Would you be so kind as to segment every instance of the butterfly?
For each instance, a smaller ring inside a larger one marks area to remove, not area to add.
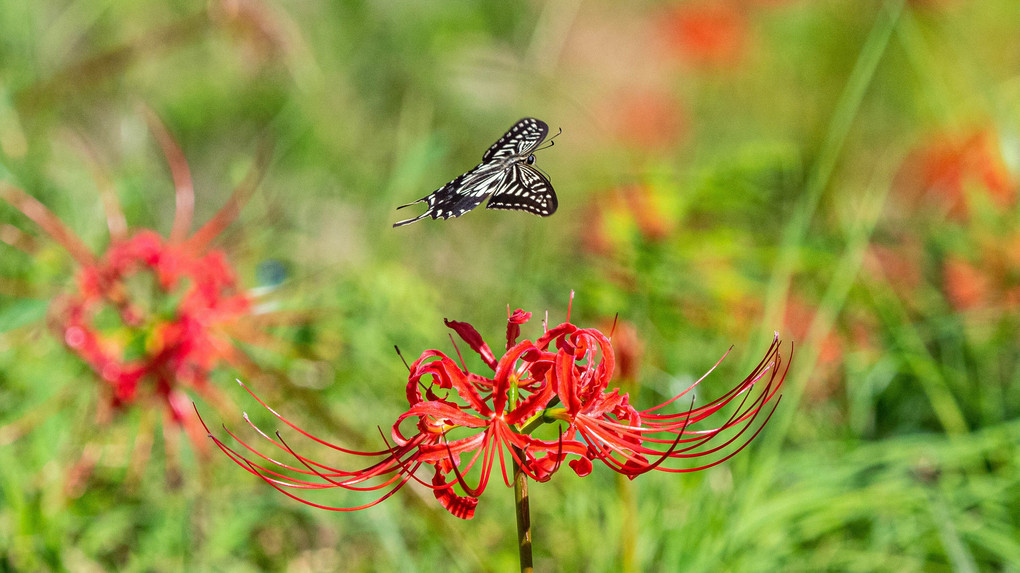
[[[548,178],[534,166],[535,152],[546,138],[550,129],[545,122],[534,118],[523,118],[517,122],[484,153],[481,163],[430,194],[416,201],[397,207],[400,209],[417,203],[426,202],[429,208],[420,216],[395,223],[394,227],[406,225],[427,217],[446,219],[459,216],[475,208],[488,197],[487,209],[521,210],[545,217],[554,214],[558,205],[556,195]]]

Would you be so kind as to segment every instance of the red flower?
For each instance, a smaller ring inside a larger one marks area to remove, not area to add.
[[[222,209],[198,231],[189,237],[194,201],[190,174],[181,151],[153,115],[150,124],[168,159],[176,187],[177,210],[169,240],[148,229],[129,231],[113,194],[108,188],[103,195],[111,237],[109,248],[96,257],[65,224],[37,200],[18,188],[0,183],[0,197],[22,212],[69,252],[79,267],[75,274],[76,288],[53,300],[47,322],[68,348],[82,358],[105,384],[108,406],[118,410],[142,400],[156,400],[164,409],[168,421],[185,427],[198,448],[206,445],[198,421],[186,411],[189,388],[215,404],[223,400],[208,384],[209,373],[225,360],[239,367],[246,362],[232,341],[256,329],[238,327],[239,321],[250,317],[253,299],[238,286],[233,269],[222,251],[208,249],[208,244],[231,222],[256,183],[257,169],[242,183]]]
[[[376,505],[412,479],[430,487],[444,508],[460,518],[471,518],[498,459],[504,483],[510,485],[511,477],[506,464],[508,454],[528,477],[546,482],[566,461],[578,475],[587,476],[596,460],[631,478],[654,469],[675,472],[695,471],[721,463],[742,449],[759,433],[778,402],[777,393],[789,365],[783,366],[777,338],[752,374],[720,398],[697,408],[691,406],[674,414],[659,413],[691,392],[701,379],[677,397],[640,412],[631,405],[629,395],[609,386],[615,373],[614,352],[609,338],[596,329],[581,329],[567,321],[547,331],[534,341],[517,342],[520,326],[531,317],[519,309],[509,316],[506,353],[498,359],[471,324],[446,321],[493,372],[491,376],[474,374],[440,351],[428,350],[411,367],[406,392],[410,408],[391,427],[392,444],[382,451],[362,452],[336,447],[310,435],[274,412],[280,420],[311,439],[346,454],[381,458],[378,462],[353,472],[329,467],[295,452],[283,441],[260,434],[295,457],[297,464],[285,464],[241,442],[255,456],[251,458],[209,434],[219,447],[238,464],[295,499],[326,510],[349,511]],[[336,488],[353,490],[384,490],[376,499],[363,505],[348,507],[323,506],[285,490]],[[531,433],[542,424],[553,424],[560,434],[556,440],[540,440]],[[428,483],[416,474],[423,465],[431,466],[432,476]],[[740,402],[728,418],[722,411],[737,398]],[[474,468],[479,475],[476,481],[466,477]],[[413,421],[414,433],[404,431],[404,426]],[[702,428],[716,417],[722,421]],[[698,458],[696,465],[682,463]]]
[[[584,449],[584,454],[569,463],[580,476],[590,473],[592,460],[600,460],[616,471],[633,478],[652,469],[674,472],[687,472],[708,468],[724,461],[745,447],[764,426],[763,421],[750,437],[742,437],[767,402],[775,398],[784,376],[777,337],[766,355],[748,377],[722,397],[704,406],[672,414],[656,414],[690,392],[703,380],[704,376],[679,395],[657,406],[639,411],[629,404],[629,396],[618,388],[608,389],[614,370],[614,354],[609,339],[595,329],[579,329],[566,322],[545,335],[555,335],[557,342],[556,393],[565,407],[549,409],[545,416],[569,422],[563,437],[564,453],[573,453],[575,448]],[[759,392],[752,401],[747,394],[731,417],[716,428],[696,428],[692,426],[713,416],[735,398],[747,393],[760,381]],[[670,467],[663,462],[702,457],[710,457],[695,467]],[[738,432],[720,445],[716,439],[732,428]],[[731,450],[725,449],[735,442],[740,444]],[[767,373],[771,375],[766,383],[762,379]],[[601,353],[602,361],[594,360]]]
[[[82,357],[112,387],[114,404],[121,407],[136,400],[140,382],[144,380],[153,382],[153,391],[164,400],[174,421],[181,422],[188,399],[180,395],[182,386],[204,390],[208,374],[219,360],[219,350],[232,344],[218,328],[250,313],[250,296],[239,291],[233,273],[222,251],[212,251],[203,255],[192,253],[180,245],[168,244],[153,231],[141,230],[131,237],[115,242],[95,265],[81,268],[77,274],[78,290],[67,294],[55,301],[51,320],[67,346]],[[113,326],[105,312],[119,320]]]

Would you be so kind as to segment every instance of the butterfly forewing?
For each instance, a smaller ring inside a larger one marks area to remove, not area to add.
[[[488,149],[483,156],[483,163],[498,159],[517,156],[526,159],[531,153],[547,136],[549,129],[547,123],[534,118],[522,118],[514,126]]]
[[[486,151],[479,165],[423,198],[398,208],[402,208],[415,203],[426,202],[428,206],[426,212],[417,217],[395,223],[394,227],[410,224],[426,217],[437,219],[446,219],[459,216],[475,208],[489,196],[487,209],[521,210],[543,216],[548,216],[554,213],[557,207],[557,199],[550,182],[539,170],[531,166],[534,160],[532,155],[548,134],[548,124],[534,118],[524,118],[516,123]]]

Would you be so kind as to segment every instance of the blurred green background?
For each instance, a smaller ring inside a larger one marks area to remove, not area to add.
[[[1020,213],[1020,4],[1012,0],[817,1],[743,0],[525,3],[243,0],[106,2],[41,0],[0,5],[0,179],[38,198],[98,253],[110,242],[96,172],[103,172],[122,203],[129,226],[169,233],[174,213],[173,181],[140,106],[154,110],[180,145],[195,178],[195,229],[221,208],[265,142],[274,147],[264,179],[236,221],[218,239],[246,288],[270,290],[273,308],[296,311],[304,320],[267,328],[274,342],[242,347],[258,369],[217,368],[211,377],[231,407],[200,406],[211,425],[243,429],[242,410],[278,428],[232,380],[240,376],[282,414],[326,439],[379,447],[378,432],[403,410],[406,372],[392,345],[412,358],[430,347],[451,351],[443,317],[472,322],[494,347],[500,343],[507,305],[537,313],[522,334],[535,338],[544,312],[562,322],[573,289],[573,323],[608,328],[616,314],[632,331],[639,365],[625,382],[641,408],[678,393],[734,344],[735,351],[701,388],[705,400],[724,393],[756,363],[775,330],[797,350],[778,413],[752,446],[725,464],[700,473],[645,475],[624,487],[604,466],[582,480],[565,471],[531,489],[537,567],[547,571],[1020,571]],[[511,491],[494,479],[471,522],[452,518],[414,487],[367,511],[334,514],[294,503],[217,454],[204,461],[180,438],[179,456],[164,455],[175,431],[142,405],[98,421],[99,381],[46,327],[48,300],[74,287],[72,258],[18,210],[0,202],[0,452],[0,571],[508,571],[518,567]],[[481,209],[456,219],[392,229],[396,206],[417,199],[476,164],[485,148],[524,115],[538,117],[564,132],[537,159],[556,187],[560,210],[550,218]],[[351,506],[366,500],[337,492],[327,503]],[[95,466],[81,477],[83,458]]]

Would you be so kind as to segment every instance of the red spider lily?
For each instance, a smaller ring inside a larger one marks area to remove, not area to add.
[[[107,408],[122,409],[143,399],[155,399],[163,408],[167,422],[184,427],[200,450],[206,446],[199,423],[186,410],[188,388],[212,403],[223,403],[221,396],[207,384],[209,375],[223,360],[240,369],[248,365],[246,358],[233,344],[234,338],[248,340],[252,325],[242,326],[243,320],[252,318],[253,298],[240,288],[225,254],[207,246],[232,221],[255,186],[262,167],[258,165],[214,217],[194,234],[188,235],[192,221],[194,194],[190,174],[181,151],[153,115],[150,124],[168,159],[175,185],[177,209],[169,240],[148,229],[129,230],[111,189],[101,185],[111,240],[106,252],[96,256],[61,220],[27,192],[0,182],[0,197],[18,209],[67,250],[77,264],[75,289],[53,299],[47,322],[66,346],[84,360],[104,383],[107,394]]]
[[[785,375],[777,337],[760,363],[745,380],[720,398],[706,405],[673,414],[657,414],[695,389],[704,376],[679,395],[657,406],[639,411],[629,404],[629,396],[618,389],[607,390],[614,372],[614,353],[608,338],[596,329],[580,329],[566,323],[550,331],[557,338],[556,393],[565,407],[549,409],[545,416],[569,422],[568,428],[562,438],[565,452],[573,453],[574,447],[585,448],[585,454],[569,464],[581,476],[591,471],[591,460],[600,460],[613,469],[632,478],[653,469],[674,472],[696,471],[716,465],[733,456],[749,443],[764,426],[764,420],[750,437],[742,437],[766,404],[775,397]],[[744,398],[731,417],[715,429],[695,429],[691,426],[712,417],[741,394]],[[714,456],[724,451],[729,452],[693,467],[674,468],[663,464],[668,461]],[[760,390],[755,398],[749,401],[751,389],[761,381]],[[738,432],[720,443],[718,438],[733,428]],[[726,448],[735,443],[740,444],[732,450]],[[601,353],[602,361],[595,361],[595,357]]]
[[[128,238],[115,242],[95,265],[81,268],[77,274],[78,290],[55,301],[51,319],[54,329],[62,334],[65,344],[84,359],[102,379],[111,384],[113,404],[120,407],[136,400],[141,380],[151,380],[154,392],[164,399],[174,421],[179,422],[185,417],[181,407],[188,402],[181,392],[182,385],[203,389],[208,375],[221,356],[221,349],[231,344],[219,328],[249,313],[252,301],[248,294],[239,291],[233,273],[222,251],[213,251],[203,255],[190,252],[180,245],[169,244],[153,231],[141,230]],[[147,276],[157,292],[158,301],[139,300],[138,281]],[[111,311],[119,324],[99,326],[98,320],[104,311]]]
[[[508,317],[507,352],[498,359],[476,330],[465,322],[446,321],[492,371],[491,377],[476,374],[438,350],[425,351],[411,366],[406,392],[410,408],[391,426],[391,444],[381,451],[363,452],[331,445],[296,426],[271,409],[280,420],[303,435],[344,454],[382,458],[374,464],[352,471],[327,466],[295,452],[279,435],[274,439],[255,427],[259,434],[298,460],[292,464],[278,461],[235,437],[250,454],[230,447],[210,433],[216,444],[237,463],[292,498],[319,508],[341,511],[363,509],[383,501],[412,479],[431,489],[443,507],[459,518],[470,519],[499,459],[503,481],[510,487],[507,452],[522,473],[537,481],[546,481],[566,462],[581,476],[589,474],[595,459],[631,478],[654,469],[675,472],[695,471],[719,464],[740,451],[759,433],[778,402],[777,393],[786,373],[777,338],[752,374],[720,398],[702,406],[669,414],[660,412],[692,391],[702,380],[668,401],[640,412],[629,404],[629,395],[609,386],[615,372],[614,350],[609,338],[596,329],[581,329],[568,321],[548,330],[535,340],[517,341],[521,326],[532,316],[518,309]],[[360,506],[340,507],[321,505],[286,490],[314,490],[335,487],[356,491],[383,491],[376,499]],[[531,431],[544,424],[553,424],[560,434],[554,441],[535,438]],[[427,482],[416,474],[423,465],[431,466],[433,477]],[[739,405],[726,419],[724,409],[739,398]],[[414,420],[414,434],[405,432],[402,427]],[[478,474],[477,482],[469,482],[467,475],[474,469]],[[721,417],[722,422],[706,429],[701,426]],[[681,462],[701,458],[693,467]]]

